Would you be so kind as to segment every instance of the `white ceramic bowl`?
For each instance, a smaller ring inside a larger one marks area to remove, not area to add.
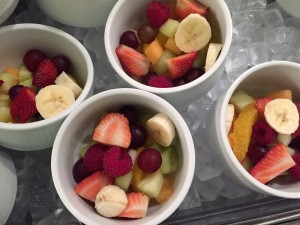
[[[41,10],[48,16],[53,19],[64,24],[79,27],[93,27],[97,26],[104,25],[111,10],[114,5],[118,0],[50,0],[52,1],[46,0],[37,0],[38,5]]]
[[[103,92],[95,95],[85,101],[71,113],[62,125],[55,140],[52,152],[52,162],[51,160],[52,175],[56,189],[62,201],[69,211],[82,222],[89,225],[96,225],[100,224],[113,225],[140,225],[138,224],[149,225],[158,224],[167,218],[174,212],[184,199],[190,187],[193,178],[195,165],[195,156],[193,140],[190,132],[185,122],[179,113],[167,102],[161,98],[153,94],[141,90],[124,88],[122,89],[115,89]],[[150,207],[145,218],[133,220],[118,220],[105,218],[96,213],[96,211],[75,193],[74,188],[76,185],[72,175],[72,168],[74,164],[78,159],[80,148],[84,146],[84,139],[92,134],[95,127],[99,121],[99,115],[104,112],[116,110],[123,104],[131,104],[144,109],[148,109],[154,112],[162,112],[169,116],[175,125],[180,142],[181,151],[179,151],[179,165],[175,180],[175,188],[171,198],[164,203],[160,205]]]
[[[1,201],[0,208],[0,224],[5,224],[9,216],[14,205],[17,191],[17,177],[15,167],[9,155],[7,154],[2,150],[0,150],[0,178],[1,176],[0,183],[0,203]]]
[[[0,24],[2,24],[12,13],[15,9],[19,1],[20,0],[0,0]]]
[[[94,73],[92,61],[87,51],[80,42],[70,35],[58,29],[47,26],[36,24],[20,24],[16,25],[12,25],[0,28],[0,52],[5,53],[1,58],[0,63],[0,71],[9,66],[18,66],[22,65],[22,59],[24,54],[31,49],[38,49],[44,52],[47,56],[52,57],[58,54],[63,54],[69,58],[71,62],[71,72],[81,84],[83,90],[81,94],[72,105],[60,114],[51,118],[35,122],[23,124],[0,123],[0,145],[9,148],[17,150],[36,150],[48,148],[52,146],[54,141],[55,136],[61,124],[68,114],[75,108],[85,99],[89,96],[92,86]]]
[[[127,0],[119,0],[111,11],[106,24],[105,33],[105,47],[108,58],[111,64],[119,76],[132,86],[136,88],[148,91],[159,95],[168,101],[173,105],[180,106],[185,103],[193,100],[206,93],[211,89],[222,74],[224,68],[225,58],[229,50],[232,38],[232,22],[229,10],[224,0],[201,0],[202,3],[210,8],[210,13],[214,15],[215,19],[214,24],[217,24],[220,30],[220,39],[223,45],[223,48],[215,64],[211,67],[212,68],[199,78],[187,84],[181,86],[169,88],[156,88],[145,85],[133,79],[124,72],[115,51],[119,44],[119,38],[123,32],[143,22],[141,18],[146,18],[145,12],[147,3],[149,3],[149,0],[141,0],[137,1]]]
[[[279,184],[265,185],[261,183],[254,178],[244,169],[235,156],[230,146],[227,136],[225,126],[225,115],[226,107],[234,91],[241,89],[254,96],[262,96],[266,93],[271,91],[283,89],[291,89],[293,94],[293,101],[300,101],[300,64],[290,62],[278,61],[274,61],[261,64],[250,69],[241,75],[220,98],[217,99],[210,112],[207,123],[208,125],[207,139],[210,145],[210,149],[213,150],[218,160],[224,167],[229,175],[230,175],[242,184],[256,191],[266,194],[287,198],[300,198],[300,182],[282,185]]]

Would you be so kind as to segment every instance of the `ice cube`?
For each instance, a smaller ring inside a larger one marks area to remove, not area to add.
[[[263,10],[265,9],[267,4],[267,0],[247,0],[247,2],[246,9],[251,10]]]
[[[293,59],[297,52],[297,49],[293,46],[286,46],[285,45],[281,46],[274,54],[273,52],[272,59],[273,60],[280,60],[291,61]]]
[[[234,32],[237,36],[237,38],[244,37],[250,38],[252,40],[256,39],[255,38],[255,34],[254,32],[255,26],[256,25],[249,21],[244,21],[240,23],[233,28],[233,34]]]
[[[251,60],[251,66],[253,66],[261,63],[269,61],[268,60],[269,55],[269,51],[268,49],[263,42],[255,42],[257,43],[253,43],[247,47],[247,51]]]
[[[290,27],[286,27],[282,26],[280,27],[275,27],[267,29],[266,30],[264,34],[264,40],[265,44],[272,52],[276,52],[280,47],[284,45],[288,45],[292,44],[293,40],[293,29]]]
[[[240,23],[243,22],[250,22],[255,26],[253,27],[258,28],[262,26],[261,20],[260,19],[260,15],[258,11],[233,11],[232,13],[232,17],[233,25],[234,27]]]
[[[193,182],[186,196],[183,201],[179,207],[179,210],[185,210],[193,208],[200,207],[202,204],[202,202],[199,194],[197,190],[197,184],[195,182],[195,178],[194,176]]]
[[[233,82],[241,75],[246,71],[247,71],[248,67],[244,67],[240,69],[229,73],[227,75],[228,80],[232,83]]]
[[[232,72],[241,70],[247,68],[248,68],[248,64],[250,60],[247,52],[245,49],[238,46],[236,47],[232,47],[229,52],[225,63],[225,67],[227,74]]]
[[[221,192],[221,195],[229,199],[233,199],[248,195],[249,194],[251,193],[251,190],[245,187],[243,187],[238,184],[233,180],[228,177],[225,177],[224,182],[225,180],[225,184],[224,187]]]
[[[279,10],[277,9],[270,9],[262,11],[261,15],[261,19],[263,26],[267,27],[271,27],[284,26],[284,21],[282,16]]]
[[[224,181],[222,177],[220,176],[218,176],[214,178],[206,181],[205,182],[201,182],[198,178],[194,180],[197,187],[197,189],[203,202],[208,201],[213,201],[219,196],[224,185]]]
[[[243,7],[244,1],[240,0],[225,0],[226,3],[230,11],[238,11],[242,9]]]

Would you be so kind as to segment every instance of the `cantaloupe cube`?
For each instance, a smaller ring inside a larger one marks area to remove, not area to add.
[[[147,57],[148,57],[152,64],[155,64],[159,59],[162,55],[163,53],[163,49],[158,40],[156,39],[148,45],[145,49],[144,52]]]
[[[16,75],[14,76],[18,77],[19,71],[19,69],[14,67],[6,67],[4,70],[4,72],[8,73],[12,75]]]
[[[169,38],[160,32],[158,32],[156,36],[156,37],[159,42],[161,46],[164,46],[168,39]]]
[[[175,40],[175,39],[176,38],[172,37],[168,39],[164,46],[165,48],[169,50],[178,55],[182,52],[177,46]]]
[[[274,99],[282,98],[284,99],[288,99],[292,101],[292,91],[287,89],[285,90],[281,90],[273,92],[267,93],[266,96],[267,97]]]

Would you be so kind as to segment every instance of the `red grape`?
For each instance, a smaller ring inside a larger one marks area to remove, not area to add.
[[[34,72],[35,72],[37,68],[41,61],[45,59],[46,58],[45,54],[38,50],[31,50],[27,52],[26,52],[23,58],[23,62],[25,66],[29,71]]]
[[[64,72],[68,72],[68,71],[70,67],[70,62],[68,58],[62,55],[57,55],[59,56],[55,56],[52,60],[52,61],[57,69],[58,75],[64,71]]]
[[[149,71],[143,78],[143,83],[147,85],[148,85],[149,82],[153,77],[158,76],[155,72]]]
[[[131,125],[130,128],[131,135],[131,139],[130,148],[136,149],[144,145],[146,141],[147,137],[147,133],[145,128],[143,126],[139,125]]]
[[[191,68],[185,73],[184,78],[185,83],[188,83],[194,80],[195,80],[204,74],[204,71],[200,68],[195,68],[193,67]]]
[[[139,45],[139,43],[136,33],[132,31],[126,31],[121,35],[119,43],[125,45],[134,49],[137,49]]]
[[[130,124],[134,124],[137,121],[138,117],[138,113],[135,107],[130,105],[126,105],[120,108],[119,113],[123,114],[128,120]]]
[[[22,90],[24,86],[22,85],[16,85],[12,86],[9,90],[9,93],[8,93],[11,100],[13,100],[18,93]]]
[[[180,77],[181,78],[174,79],[173,82],[174,86],[180,86],[185,84],[185,82],[184,78]]]
[[[72,171],[74,180],[78,183],[87,177],[91,174],[87,169],[85,166],[85,165],[82,158],[78,160],[73,167],[73,170]]]
[[[291,168],[290,169],[289,171],[292,176],[298,180],[300,180],[300,153],[297,153],[292,156],[292,157],[296,164],[296,165]]]
[[[139,167],[143,172],[151,174],[157,171],[160,167],[162,163],[162,157],[159,151],[153,148],[146,148],[139,154],[137,159],[137,163]]]
[[[148,44],[155,40],[156,34],[157,34],[156,30],[150,25],[148,24],[144,24],[140,26],[137,32],[139,38],[142,43],[147,44]]]
[[[250,146],[247,153],[250,160],[253,164],[255,164],[262,159],[269,150],[269,147],[267,145],[259,144],[258,145],[257,143],[251,146]]]

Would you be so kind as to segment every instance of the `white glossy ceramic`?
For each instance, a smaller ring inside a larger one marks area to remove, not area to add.
[[[211,89],[222,74],[224,68],[225,58],[228,52],[232,38],[232,22],[229,10],[224,0],[201,0],[202,3],[210,8],[210,12],[217,20],[211,23],[212,27],[218,26],[220,30],[220,38],[223,45],[223,48],[215,64],[211,67],[212,68],[199,78],[187,84],[181,86],[169,88],[156,88],[145,85],[133,79],[124,72],[115,51],[119,44],[119,38],[124,31],[143,23],[143,18],[145,18],[146,5],[151,1],[147,0],[141,0],[137,1],[127,0],[119,0],[111,11],[106,24],[105,33],[105,46],[108,59],[118,75],[133,87],[157,94],[165,99],[175,106],[181,106],[181,105],[191,101],[206,93]]]
[[[226,107],[234,91],[241,89],[254,96],[262,96],[266,93],[271,91],[283,89],[291,89],[293,94],[293,101],[300,101],[300,64],[290,62],[278,61],[274,61],[261,64],[250,69],[241,75],[216,101],[210,111],[207,123],[207,139],[211,149],[215,154],[220,164],[223,165],[229,175],[230,175],[243,185],[256,191],[266,194],[287,198],[300,198],[300,182],[282,185],[279,184],[265,185],[255,179],[244,169],[235,156],[229,144],[225,127],[225,115]]]
[[[2,24],[12,13],[15,9],[19,1],[20,0],[0,0],[0,24]]]
[[[124,88],[105,91],[95,95],[85,101],[71,113],[62,125],[58,133],[53,146],[51,163],[52,175],[55,187],[62,201],[69,211],[79,220],[85,224],[92,225],[104,224],[109,225],[149,225],[158,224],[166,219],[174,212],[184,199],[190,187],[193,178],[195,166],[195,153],[193,141],[191,134],[185,122],[179,113],[167,102],[163,99],[151,93],[136,89]],[[89,205],[75,193],[74,188],[76,184],[72,175],[72,167],[78,159],[80,150],[87,142],[94,129],[99,122],[99,118],[103,112],[118,110],[121,106],[126,104],[131,104],[141,108],[155,112],[160,112],[164,113],[171,118],[176,128],[180,144],[179,157],[179,165],[175,179],[175,187],[174,192],[168,201],[162,204],[150,207],[145,218],[133,220],[118,220],[105,218],[96,213],[93,207]]]
[[[279,4],[281,8],[285,10],[288,14],[299,19],[300,19],[300,4],[299,0],[276,0],[278,4]]]
[[[97,26],[104,25],[111,10],[114,5],[118,0],[37,0],[38,5],[43,12],[48,16],[53,19],[64,24],[79,27],[93,27]]]
[[[38,150],[48,148],[52,146],[54,141],[55,136],[61,124],[68,114],[90,95],[92,87],[94,73],[92,61],[88,53],[82,44],[70,35],[58,29],[44,25],[34,24],[18,24],[0,28],[0,52],[5,53],[1,58],[0,63],[0,71],[9,66],[18,66],[22,65],[22,59],[24,54],[31,49],[38,49],[44,52],[47,56],[52,57],[55,55],[62,54],[68,57],[71,62],[71,66],[70,73],[74,75],[83,88],[82,93],[70,107],[60,114],[51,118],[35,122],[22,124],[0,123],[0,145],[9,148],[17,150]]]
[[[9,216],[14,205],[17,191],[17,177],[15,167],[9,155],[2,150],[0,150],[0,178],[1,176],[0,183],[0,224],[5,224]]]

